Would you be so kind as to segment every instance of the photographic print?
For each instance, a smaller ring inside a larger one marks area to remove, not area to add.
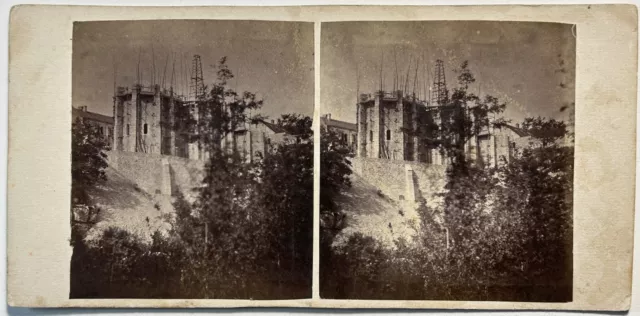
[[[322,298],[345,299],[520,301],[527,302],[570,302],[572,298],[574,120],[577,28],[571,24],[526,22],[456,21],[322,22],[321,35],[321,189],[320,294]]]
[[[73,27],[72,78],[71,217],[73,251],[70,275],[70,298],[296,299],[311,297],[313,238],[313,134],[311,129],[314,99],[313,23],[293,22],[197,20],[74,22]]]
[[[193,308],[428,309],[626,311],[631,307],[636,179],[637,63],[638,17],[635,5],[586,5],[356,6],[184,6],[156,7],[17,5],[9,14],[7,185],[7,305],[19,312],[19,308]]]

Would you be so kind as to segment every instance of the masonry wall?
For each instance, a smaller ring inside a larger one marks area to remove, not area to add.
[[[381,157],[384,158],[394,160],[404,160],[404,149],[405,143],[404,132],[402,129],[404,125],[403,108],[401,101],[390,100],[384,100],[383,105],[381,108],[381,131],[380,142],[382,145],[383,152]]]
[[[140,119],[137,131],[139,133],[141,141],[140,147],[142,147],[141,150],[147,153],[160,154],[161,144],[161,130],[160,125],[161,111],[161,107],[159,94],[156,90],[154,94],[139,94]]]
[[[193,189],[199,186],[203,178],[205,165],[203,161],[192,160],[180,157],[141,153],[137,152],[111,151],[107,153],[109,165],[125,177],[134,182],[143,190],[150,194],[175,195],[179,189],[189,199],[193,198]]]
[[[193,160],[185,158],[172,156],[161,156],[168,161],[170,169],[172,196],[176,194],[178,190],[185,196],[188,201],[193,202],[196,196],[194,189],[201,185],[205,171],[205,162],[200,160]]]
[[[416,162],[387,160],[385,159],[361,158],[352,158],[352,168],[354,172],[360,176],[370,184],[377,187],[386,195],[395,200],[399,200],[400,196],[407,197],[407,188],[412,187],[407,182],[406,170],[408,166],[412,171],[417,200],[424,198],[428,204],[441,200],[435,194],[442,192],[446,183],[446,167],[439,165],[432,165]]]

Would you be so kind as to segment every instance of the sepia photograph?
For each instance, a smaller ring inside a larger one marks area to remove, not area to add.
[[[171,4],[164,6],[16,5],[8,13],[6,300],[9,313],[36,312],[43,308],[217,308],[293,308],[292,313],[374,310],[464,310],[616,312],[633,310],[634,257],[636,210],[638,34],[637,7],[631,4],[536,5],[412,5],[244,6]]]
[[[573,218],[574,128],[577,25],[556,23],[481,21],[380,21],[321,23],[321,85],[320,229],[320,296],[329,299],[509,301],[532,302],[571,302],[573,297]]]
[[[312,119],[314,108],[314,46],[313,23],[239,20],[131,20],[131,21],[73,22],[71,137],[71,233],[70,298],[253,299],[298,299],[311,297],[313,243],[313,144]]]

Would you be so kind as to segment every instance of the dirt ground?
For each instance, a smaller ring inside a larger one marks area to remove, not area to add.
[[[351,174],[352,187],[338,198],[337,202],[339,206],[347,215],[345,228],[335,237],[334,247],[338,247],[347,241],[350,235],[358,233],[375,238],[384,245],[391,248],[395,248],[395,241],[400,238],[404,238],[407,242],[411,242],[412,237],[416,234],[416,229],[419,224],[419,218],[414,206],[390,198],[379,192],[377,188],[371,185],[358,175]]]
[[[98,222],[90,229],[85,238],[88,241],[97,240],[101,237],[104,230],[110,227],[116,227],[127,231],[137,236],[144,242],[149,243],[154,232],[159,231],[164,233],[170,229],[170,224],[162,218],[174,213],[170,197],[150,194],[142,190],[138,186],[116,170],[109,167],[106,171],[107,181],[88,190],[88,194],[91,200],[92,204],[102,209],[98,217]]]

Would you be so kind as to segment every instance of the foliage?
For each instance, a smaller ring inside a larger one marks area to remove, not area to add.
[[[495,119],[507,106],[491,95],[480,98],[469,91],[469,86],[476,80],[465,61],[458,71],[458,85],[439,108],[434,120],[421,122],[418,130],[406,132],[421,134],[431,148],[438,148],[449,160],[442,208],[431,209],[424,200],[418,208],[420,227],[413,247],[400,241],[395,249],[384,248],[373,238],[355,234],[340,248],[333,247],[330,239],[321,241],[321,295],[326,298],[359,299],[405,299],[566,301],[571,299],[571,279],[573,148],[563,147],[559,140],[568,133],[565,122],[538,117],[525,119],[521,128],[532,138],[529,147],[517,151],[508,163],[495,168],[472,162],[465,150],[467,144],[489,127],[506,124],[505,119]],[[330,200],[346,187],[337,185],[329,193],[326,204],[333,207]],[[340,179],[327,178],[333,183],[341,183]]]
[[[99,132],[98,127],[84,122],[81,118],[77,118],[72,124],[71,165],[72,187],[72,198],[80,202],[84,202],[84,189],[98,182],[106,180],[106,176],[104,170],[107,166],[107,156],[105,152],[108,148],[107,143],[103,136]]]
[[[353,156],[348,145],[340,138],[338,134],[322,125],[321,128],[320,157],[320,212],[323,228],[328,229],[327,234],[335,234],[341,227],[344,219],[344,215],[338,208],[335,202],[335,198],[342,192],[350,187],[351,163],[349,159]]]
[[[71,175],[72,179],[71,192],[71,208],[70,212],[72,228],[71,239],[70,238],[71,245],[77,244],[81,235],[94,223],[100,212],[100,208],[87,205],[88,201],[86,190],[97,183],[107,180],[105,169],[108,165],[106,160],[107,156],[105,152],[108,148],[106,141],[99,131],[98,127],[84,122],[82,118],[78,117],[72,124],[71,165]]]
[[[195,105],[197,112],[190,113],[194,118],[190,119],[192,132],[191,142],[198,142],[202,150],[206,152],[213,151],[219,147],[226,136],[240,126],[254,119],[250,115],[250,111],[259,109],[262,105],[264,101],[258,99],[255,93],[247,91],[240,93],[237,92],[227,86],[228,82],[234,77],[232,72],[226,63],[227,57],[222,57],[219,61],[217,67],[217,80],[213,83],[211,88],[207,94],[202,98],[196,100]]]
[[[277,147],[274,152],[266,156],[262,163],[262,182],[259,188],[261,202],[269,211],[265,215],[266,225],[261,228],[269,230],[264,232],[267,236],[265,244],[266,259],[261,262],[268,262],[273,266],[272,275],[276,277],[278,291],[282,292],[285,282],[298,288],[301,293],[308,293],[311,286],[311,272],[313,249],[313,142],[302,142],[290,144],[282,144]]]
[[[209,173],[211,182],[226,181],[227,186],[216,186],[216,190],[203,190],[199,200],[192,204],[186,201],[181,193],[177,193],[174,203],[175,215],[172,221],[172,228],[167,237],[155,232],[152,245],[146,245],[124,231],[107,230],[96,246],[80,242],[74,249],[72,288],[72,297],[127,297],[273,299],[309,297],[311,287],[312,244],[313,158],[312,143],[282,144],[273,154],[264,157],[259,178],[241,170],[245,166],[236,160],[214,159],[220,163],[208,167],[219,171]]]
[[[456,173],[456,180],[449,179],[445,196],[443,220],[439,220],[439,209],[430,209],[424,203],[419,207],[420,229],[414,246],[406,246],[400,240],[396,249],[385,248],[370,237],[355,235],[341,249],[321,244],[322,252],[330,261],[321,272],[321,297],[351,299],[396,299],[565,301],[571,298],[572,195],[573,153],[571,148],[550,145],[546,147],[527,148],[507,165],[496,169],[480,168],[469,165],[466,177]]]
[[[456,71],[458,75],[458,86],[453,89],[450,96],[448,95],[445,102],[428,111],[427,120],[423,115],[419,115],[419,126],[414,130],[407,128],[406,132],[426,140],[425,145],[439,150],[441,154],[449,160],[451,166],[461,173],[466,171],[468,157],[465,152],[465,145],[489,127],[493,125],[503,124],[508,122],[498,116],[506,109],[506,104],[501,102],[495,97],[488,94],[483,99],[469,91],[469,86],[475,82],[475,78],[470,70],[468,61],[464,61]]]
[[[352,270],[335,270],[334,266],[343,266],[348,256],[344,254],[335,253],[332,247],[334,237],[344,227],[346,215],[338,206],[335,201],[337,197],[351,186],[350,177],[352,172],[350,159],[353,155],[348,145],[341,139],[337,133],[324,126],[320,126],[321,137],[320,148],[320,230],[320,278],[322,295],[333,295],[336,291],[341,294],[346,294],[344,284],[346,276],[340,272],[348,272]]]
[[[567,134],[567,124],[563,121],[558,121],[554,119],[548,119],[540,117],[527,117],[523,122],[521,126],[523,129],[527,131],[540,141],[540,146],[545,147],[552,145],[559,139],[563,137]]]
[[[223,58],[219,64],[218,79],[213,85],[208,96],[197,101],[200,117],[193,133],[208,155],[202,183],[196,190],[197,196],[194,203],[188,202],[180,191],[176,193],[174,202],[175,216],[169,219],[172,229],[165,235],[156,232],[152,237],[152,245],[145,245],[128,233],[116,229],[107,231],[98,243],[89,245],[81,240],[75,247],[72,268],[72,297],[94,297],[271,299],[305,298],[311,296],[313,195],[313,147],[310,117],[294,114],[283,115],[277,123],[287,131],[305,136],[305,142],[276,144],[262,158],[249,161],[238,152],[220,144],[238,126],[253,121],[247,111],[257,108],[263,103],[255,99],[255,94],[245,92],[241,98],[225,84],[233,76]]]
[[[134,298],[138,297],[161,298],[175,295],[176,288],[170,287],[180,277],[169,251],[158,252],[156,248],[160,247],[156,242],[159,238],[154,238],[154,245],[145,245],[132,234],[117,228],[108,228],[96,245],[89,246],[83,242],[79,242],[75,245],[71,261],[71,281],[70,298]]]
[[[311,139],[313,132],[311,128],[312,126],[312,118],[298,114],[292,113],[290,114],[283,114],[277,121],[277,125],[283,128],[288,134],[293,135],[302,139]]]

